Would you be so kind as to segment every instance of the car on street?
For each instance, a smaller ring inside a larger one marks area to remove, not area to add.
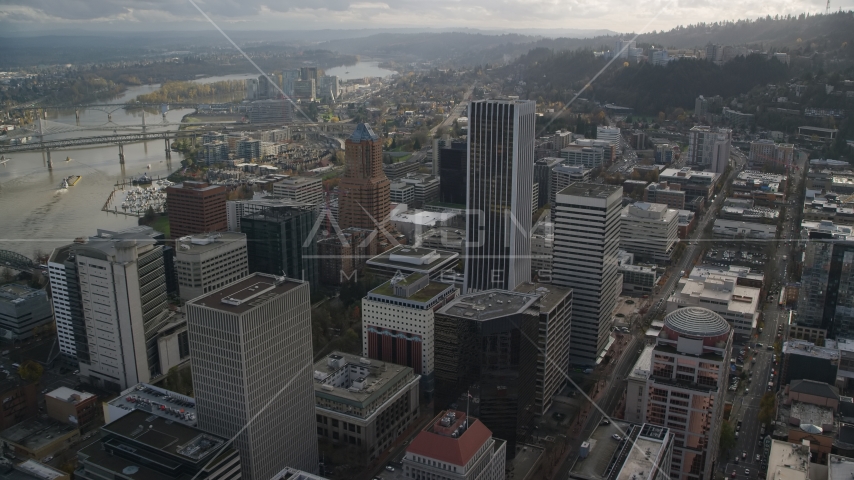
[[[616,434],[614,434],[610,437],[615,440],[620,441],[622,440],[622,437]]]
[[[606,419],[605,419],[600,422],[600,425],[609,425],[610,423],[610,421]]]
[[[746,476],[749,476],[750,475],[750,471],[749,469],[745,469],[745,471],[744,471]]]
[[[760,454],[756,454],[755,456],[755,460],[756,462],[760,462],[761,460],[761,456]]]
[[[730,476],[732,477],[730,478],[735,478],[737,474],[736,475],[736,471],[732,471]]]
[[[742,459],[746,459],[747,457],[747,453],[748,452],[744,451],[743,450]]]
[[[394,467],[390,465],[386,465],[385,469],[390,472],[394,472],[395,471]]]

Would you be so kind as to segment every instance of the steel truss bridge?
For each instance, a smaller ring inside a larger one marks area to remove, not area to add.
[[[0,266],[4,266],[21,271],[31,271],[37,269],[38,265],[30,259],[25,256],[15,252],[7,250],[0,250]]]
[[[141,141],[168,139],[180,137],[190,137],[199,133],[192,134],[176,131],[165,131],[167,132],[119,134],[83,137],[67,139],[52,140],[5,146],[0,146],[0,154],[5,154],[17,152],[50,149],[70,148],[83,146],[109,144],[123,144]]]

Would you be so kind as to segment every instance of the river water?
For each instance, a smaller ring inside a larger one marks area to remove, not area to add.
[[[324,73],[331,76],[336,75],[342,80],[358,79],[368,77],[372,78],[379,77],[384,78],[397,73],[397,72],[379,67],[379,62],[373,61],[362,61],[354,65],[334,67],[326,70]]]
[[[101,211],[115,184],[146,172],[150,175],[164,177],[180,167],[181,155],[173,151],[171,160],[166,158],[164,141],[159,140],[124,145],[125,165],[119,163],[117,145],[109,145],[51,151],[54,169],[48,171],[44,152],[22,152],[13,154],[5,167],[0,167],[0,249],[14,251],[30,257],[38,250],[47,252],[72,241],[77,237],[94,235],[98,229],[120,229],[136,225],[137,217]],[[88,129],[84,131],[61,131],[76,124],[74,111],[49,111],[45,129],[56,133],[45,135],[45,140],[111,134],[117,125],[142,125],[141,112],[113,111],[109,120],[106,112],[94,107],[80,111],[79,125]],[[396,72],[377,67],[377,62],[360,62],[355,65],[331,68],[325,73],[345,79],[368,77],[386,77]],[[115,99],[91,103],[124,103],[141,94],[154,92],[160,85],[143,85],[129,88]],[[160,115],[146,114],[147,131],[177,130],[177,125],[168,126],[160,125],[164,120]],[[196,79],[200,83],[257,78],[257,74],[247,73]],[[178,124],[191,109],[167,111],[165,122]],[[58,189],[62,179],[71,175],[82,175],[81,181],[66,190]]]
[[[119,229],[137,225],[137,217],[105,213],[101,210],[115,183],[147,172],[153,176],[165,176],[180,167],[181,155],[173,151],[171,160],[166,158],[164,140],[128,144],[124,146],[125,166],[119,163],[117,145],[111,145],[51,151],[54,168],[48,171],[43,152],[23,152],[12,154],[6,166],[0,168],[0,249],[11,250],[31,257],[36,250],[47,251],[70,242],[76,237],[94,235],[98,228]],[[80,111],[80,126],[91,129],[80,132],[64,132],[45,136],[46,140],[113,133],[113,125],[141,125],[142,120],[140,112],[114,111],[109,123],[106,112],[92,108]],[[121,103],[157,89],[159,85],[145,85],[128,88],[121,96],[111,100],[92,103]],[[75,125],[74,111],[48,112],[47,128],[63,128],[56,123]],[[162,116],[146,114],[147,131],[177,130],[177,126],[157,126],[164,121]],[[81,175],[82,179],[76,185],[65,190],[58,189],[62,179],[71,175]],[[167,111],[166,122],[178,123],[190,110]]]

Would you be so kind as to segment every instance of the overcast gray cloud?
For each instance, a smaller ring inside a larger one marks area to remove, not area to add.
[[[366,28],[413,26],[438,28],[451,27],[490,29],[535,28],[609,29],[624,32],[638,32],[649,22],[648,30],[662,30],[685,24],[782,14],[824,11],[825,0],[742,1],[738,0],[402,0],[196,0],[199,6],[224,28],[269,30],[278,29]],[[29,27],[41,29],[54,25],[95,29],[109,25],[113,29],[132,24],[133,28],[157,30],[204,27],[204,19],[187,0],[0,0],[0,24],[18,30]]]

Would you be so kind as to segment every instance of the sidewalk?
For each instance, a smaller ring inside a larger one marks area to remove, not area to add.
[[[408,429],[403,432],[379,457],[370,463],[366,469],[364,474],[359,477],[364,480],[370,480],[384,471],[385,465],[395,457],[414,434],[424,428],[435,416],[433,413],[433,402],[422,407],[418,418],[412,422]]]

